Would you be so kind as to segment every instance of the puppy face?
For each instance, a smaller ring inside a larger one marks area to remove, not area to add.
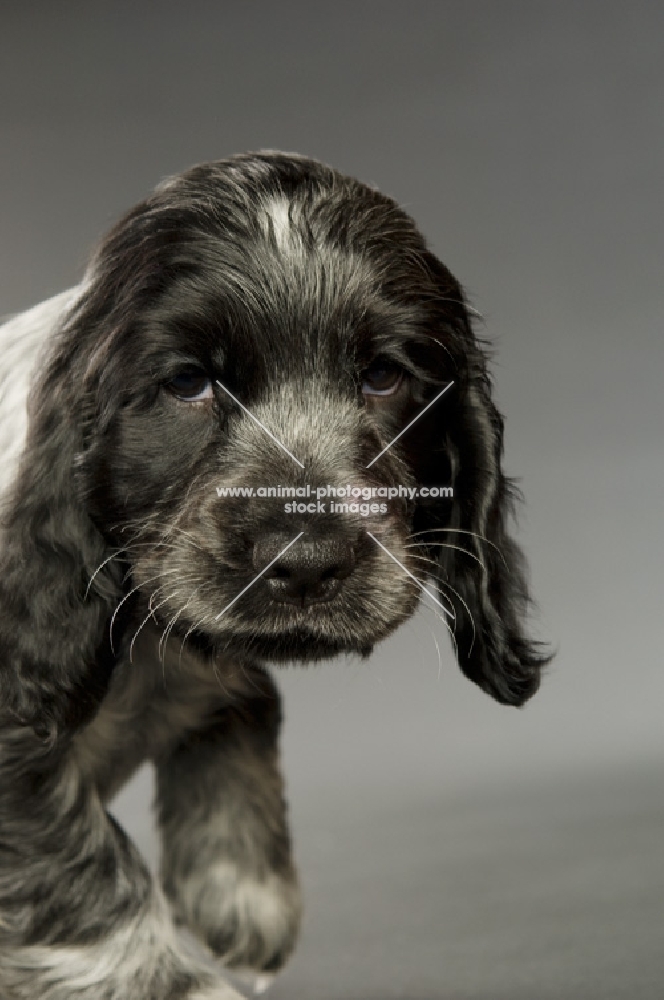
[[[535,691],[545,658],[523,632],[528,599],[522,556],[505,528],[514,492],[501,470],[502,420],[492,402],[485,355],[473,334],[461,287],[430,251],[414,223],[391,199],[312,160],[275,153],[260,153],[197,167],[163,184],[109,233],[90,265],[83,292],[62,327],[35,395],[26,465],[17,495],[35,493],[39,468],[54,462],[49,509],[67,509],[71,564],[80,560],[67,601],[93,576],[94,628],[107,628],[119,597],[137,621],[151,615],[163,629],[211,653],[223,649],[267,660],[312,660],[347,651],[364,654],[414,612],[427,576],[437,588],[438,603],[463,671],[497,700],[519,705]],[[380,512],[330,509],[330,499],[305,511],[285,510],[285,497],[262,496],[260,487],[452,487],[454,497],[391,499]],[[231,496],[231,488],[254,492]]]
[[[415,503],[396,499],[365,515],[344,505],[316,502],[305,513],[292,513],[283,498],[218,496],[217,486],[257,491],[261,487],[417,487],[425,467],[420,453],[435,450],[435,433],[426,418],[368,469],[367,465],[454,375],[445,345],[431,338],[427,296],[435,291],[417,256],[424,248],[410,221],[389,201],[358,186],[335,191],[335,178],[304,169],[284,193],[279,163],[266,161],[228,179],[223,169],[202,168],[169,185],[136,220],[144,226],[149,219],[159,287],[130,307],[130,318],[113,331],[90,381],[106,387],[105,405],[121,400],[87,458],[97,524],[111,527],[109,538],[130,556],[132,581],[150,603],[159,624],[217,647],[241,649],[268,659],[314,659],[343,651],[366,653],[414,611],[421,592],[410,576],[371,539],[370,531],[414,577],[428,575],[413,541]],[[257,574],[299,534],[292,550],[256,580]],[[197,218],[191,204],[205,195],[215,207]],[[137,243],[136,273],[145,272],[146,242]],[[441,454],[434,473],[448,483],[451,470]]]

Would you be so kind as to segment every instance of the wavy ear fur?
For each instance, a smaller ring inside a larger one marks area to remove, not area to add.
[[[0,719],[31,725],[40,736],[53,744],[61,733],[75,728],[91,715],[105,693],[114,661],[105,625],[121,594],[120,569],[109,562],[88,587],[92,576],[111,551],[86,512],[85,487],[77,473],[90,406],[85,393],[85,360],[88,346],[77,333],[76,314],[80,302],[46,335],[48,358],[30,392],[28,434],[14,482],[3,498],[0,558]]]
[[[455,610],[454,636],[459,664],[464,674],[500,703],[520,706],[539,689],[541,669],[553,658],[543,644],[527,636],[526,615],[532,603],[528,591],[525,559],[517,543],[509,535],[508,522],[521,495],[513,482],[504,475],[501,466],[503,450],[503,420],[492,399],[487,354],[474,335],[462,290],[444,266],[429,253],[426,259],[447,312],[444,335],[449,343],[449,356],[456,360],[455,384],[446,406],[439,409],[439,441],[444,442],[445,457],[441,456],[441,468],[452,470],[455,499],[451,516],[440,509],[428,517],[429,532],[420,536],[425,544],[435,538],[428,555],[437,562],[441,598]],[[431,480],[445,483],[445,477]],[[430,530],[431,523],[442,526]]]
[[[103,451],[103,436],[122,401],[123,379],[116,346],[131,337],[135,312],[163,286],[164,274],[173,263],[169,239],[163,239],[162,209],[166,209],[171,226],[206,219],[206,213],[176,205],[173,193],[161,191],[129,211],[101,241],[72,303],[45,333],[46,358],[30,391],[28,435],[15,479],[2,498],[0,564],[0,716],[29,725],[50,741],[86,722],[104,697],[115,661],[107,625],[122,596],[124,563],[111,559],[114,550],[95,525],[91,513],[95,461]],[[114,645],[118,649],[135,603],[126,600],[113,624]],[[104,482],[96,482],[95,489],[103,491]]]

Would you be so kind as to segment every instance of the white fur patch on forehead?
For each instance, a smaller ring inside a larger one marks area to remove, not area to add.
[[[291,213],[292,203],[284,196],[269,199],[262,205],[263,213],[261,218],[267,238],[273,237],[279,250],[286,254],[291,254],[301,249],[301,240],[299,232],[293,223]]]

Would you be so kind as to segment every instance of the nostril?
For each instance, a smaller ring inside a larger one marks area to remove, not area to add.
[[[265,580],[273,579],[288,579],[291,575],[291,571],[286,567],[275,563],[264,575]]]
[[[329,600],[338,592],[342,581],[352,573],[355,563],[355,553],[352,545],[343,539],[332,538],[314,539],[303,539],[279,555],[291,539],[285,539],[279,532],[264,537],[254,545],[253,562],[257,571],[263,573],[263,579],[273,599],[302,606]]]
[[[355,553],[353,547],[349,544],[344,547],[344,551],[341,558],[333,564],[326,567],[321,571],[320,578],[322,581],[333,579],[342,580],[348,577],[353,571],[355,564]]]

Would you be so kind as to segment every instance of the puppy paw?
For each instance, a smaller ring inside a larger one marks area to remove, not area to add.
[[[294,948],[300,924],[302,907],[300,893],[295,877],[288,878],[269,871],[262,878],[243,871],[225,860],[169,885],[169,894],[173,900],[176,919],[184,923],[200,937],[225,966],[244,974],[253,974],[255,992],[263,992],[270,983],[264,975],[256,978],[256,973],[273,973],[282,967]]]
[[[197,989],[193,992],[187,994],[184,1000],[244,1000],[244,997],[229,986],[216,986],[206,990]]]
[[[243,986],[251,990],[254,995],[263,995],[270,987],[276,978],[275,974],[266,973],[256,974],[256,972],[250,969],[238,969],[233,969],[233,977]]]

